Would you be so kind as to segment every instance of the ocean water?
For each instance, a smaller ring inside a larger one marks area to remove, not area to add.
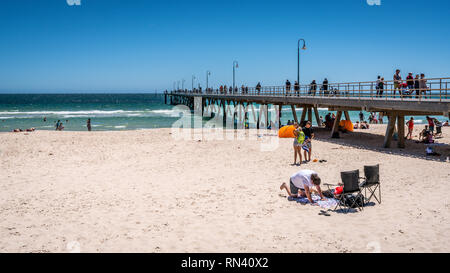
[[[92,130],[98,131],[131,130],[158,128],[170,128],[174,122],[180,119],[181,114],[173,109],[173,106],[164,104],[164,95],[160,94],[0,94],[0,132],[12,131],[17,128],[25,129],[34,127],[38,130],[55,130],[55,124],[59,119],[64,125],[66,131],[86,131],[86,120],[91,117]],[[291,107],[284,107],[281,120],[283,124],[293,119]],[[417,124],[425,124],[425,117],[414,117]],[[358,112],[349,112],[352,120],[359,120]],[[324,117],[329,111],[325,109],[319,109],[319,114]],[[297,109],[297,116],[301,115],[301,109]],[[440,120],[445,120],[445,117],[436,117]],[[364,113],[367,119],[370,113]],[[209,119],[204,118],[204,123]],[[270,115],[275,111],[269,111]],[[258,105],[254,106],[258,109]]]

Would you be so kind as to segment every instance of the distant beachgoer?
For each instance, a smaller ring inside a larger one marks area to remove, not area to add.
[[[47,120],[46,116],[45,118],[44,116],[43,121],[46,122]]]
[[[364,115],[361,111],[359,114],[359,118],[362,123],[364,120]]]
[[[60,123],[58,129],[56,130],[63,131],[65,127],[64,128],[63,123]]]
[[[56,130],[59,130],[60,124],[60,120],[58,120],[55,126]]]
[[[427,139],[429,138],[427,137],[431,134],[428,128],[428,125],[425,125],[424,129],[422,131],[419,135],[419,141],[423,141]]]
[[[436,127],[436,132],[434,136],[437,137],[442,137],[442,129],[443,125],[439,120],[435,119],[434,118],[435,129]]]
[[[312,193],[316,191],[320,196],[322,200],[326,200],[323,194],[320,186],[321,182],[321,179],[315,171],[309,170],[302,170],[290,176],[290,184],[289,188],[285,182],[280,186],[280,190],[286,190],[289,196],[295,198],[305,197],[309,200],[312,205],[314,202],[311,196]]]
[[[324,124],[324,121],[322,116],[319,117],[320,125],[321,126],[325,125]]]
[[[355,121],[357,122],[355,123],[353,128],[355,129],[359,129],[360,128],[360,124],[359,121]]]
[[[289,80],[287,80],[285,86],[286,86],[285,90],[286,88],[286,94],[284,95],[288,96],[290,92],[291,88],[291,84]]]
[[[434,118],[432,118],[428,116],[426,116],[426,118],[428,122],[429,130],[431,133],[432,134],[434,135],[434,129],[435,127]]]
[[[443,127],[449,127],[450,125],[449,126],[449,122],[447,119],[447,121],[443,123]]]
[[[302,163],[302,161],[301,148],[303,144],[305,139],[305,135],[304,133],[299,126],[297,122],[295,122],[294,125],[295,131],[294,129],[294,134],[295,138],[293,143],[294,153],[294,164],[292,165],[297,165],[297,154],[299,157],[299,165],[303,164]]]
[[[383,124],[384,123],[383,118],[383,113],[381,112],[379,112],[378,118],[379,124]]]
[[[408,127],[408,133],[406,136],[407,140],[409,135],[409,139],[412,140],[412,135],[414,128],[414,119],[412,116],[411,118],[406,124]]]
[[[396,98],[396,92],[397,88],[399,91],[400,96],[401,94],[400,84],[402,83],[402,78],[400,74],[400,70],[398,69],[397,68],[396,72],[393,77],[394,83],[393,98]]]
[[[304,149],[305,161],[309,162],[310,160],[311,162],[312,145],[312,141],[314,138],[314,132],[312,128],[312,125],[310,121],[308,121],[305,126],[305,127],[301,128],[305,135],[305,140],[303,146],[302,144],[303,151]]]
[[[90,117],[87,121],[87,127],[88,131],[91,131],[91,121]]]

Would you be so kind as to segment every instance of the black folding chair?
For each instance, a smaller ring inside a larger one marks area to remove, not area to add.
[[[335,208],[335,212],[338,208],[344,211],[345,213],[349,212],[351,208],[357,208],[362,211],[364,205],[364,197],[359,186],[359,170],[354,170],[356,171],[344,172],[341,173],[341,178],[344,185],[342,194],[335,199],[338,199],[338,203]],[[348,207],[345,210],[344,207]],[[362,200],[363,202],[359,202]]]
[[[375,198],[378,203],[381,204],[381,189],[380,182],[379,169],[379,165],[374,165],[376,166],[364,166],[364,172],[365,176],[363,181],[360,186],[360,187],[364,189],[364,194],[366,202],[367,204],[373,198],[371,197]]]

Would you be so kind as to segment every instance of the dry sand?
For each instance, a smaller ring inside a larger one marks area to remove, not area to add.
[[[292,139],[282,139],[275,151],[267,152],[261,151],[261,142],[270,136],[259,137],[255,140],[186,140],[173,140],[169,129],[117,132],[64,132],[42,131],[31,133],[0,133],[0,252],[65,252],[70,251],[93,252],[370,252],[450,252],[450,171],[446,156],[450,155],[449,145],[436,148],[445,156],[430,159],[424,156],[424,145],[407,142],[407,149],[381,149],[385,127],[381,125],[364,132],[353,133],[338,140],[329,140],[329,132],[317,131],[318,137],[313,146],[313,158],[326,159],[328,163],[309,163],[300,167],[289,165],[293,162]],[[279,185],[301,168],[313,169],[319,173],[324,183],[337,183],[340,179],[340,172],[356,169],[364,170],[362,166],[381,163],[382,204],[367,207],[361,212],[346,214],[331,212],[329,217],[318,215],[320,208],[288,201],[284,192],[279,191]],[[439,141],[449,144],[450,130],[444,127],[445,138]]]

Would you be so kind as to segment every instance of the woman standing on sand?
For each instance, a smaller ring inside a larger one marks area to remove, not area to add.
[[[292,165],[297,165],[297,154],[299,157],[299,165],[301,165],[302,161],[302,157],[301,153],[302,147],[303,144],[305,139],[305,135],[301,128],[299,126],[297,122],[295,122],[293,126],[294,126],[295,130],[294,131],[294,137],[295,137],[293,145],[294,151],[294,164]]]

